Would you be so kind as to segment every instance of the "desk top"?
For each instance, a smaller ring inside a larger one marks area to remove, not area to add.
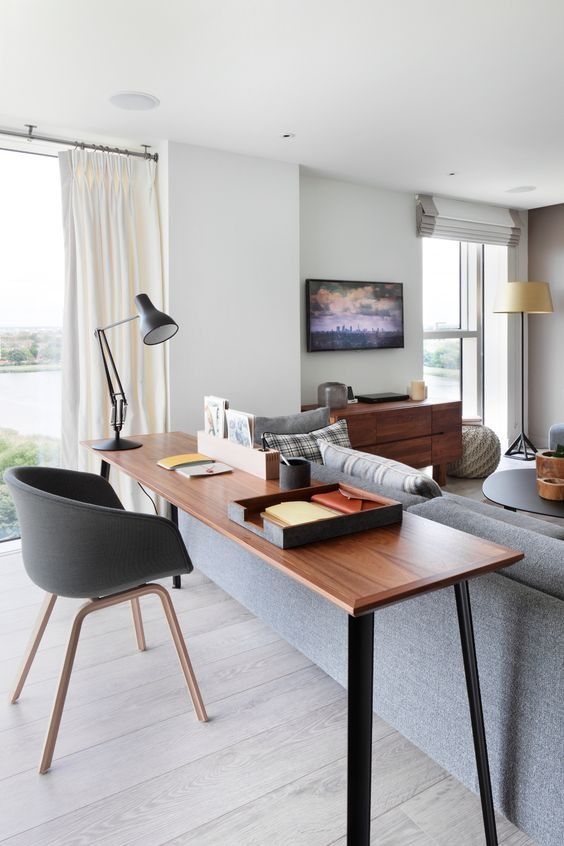
[[[173,504],[321,595],[355,617],[412,596],[448,586],[465,579],[502,568],[523,558],[523,554],[412,514],[404,513],[402,523],[285,550],[278,548],[229,519],[227,514],[228,504],[232,500],[275,493],[279,490],[278,481],[266,481],[239,470],[215,477],[189,477],[157,466],[156,462],[163,457],[196,451],[196,438],[180,432],[133,436],[144,445],[139,449],[114,452],[95,451],[99,458],[117,467]],[[89,441],[82,444],[88,448],[97,441]]]

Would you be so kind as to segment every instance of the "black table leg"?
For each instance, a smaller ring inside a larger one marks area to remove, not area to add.
[[[102,459],[101,461],[100,474],[104,479],[109,480],[110,470],[110,464],[104,460]]]
[[[462,650],[471,719],[484,825],[487,846],[497,846],[498,842],[492,793],[482,706],[476,655],[468,582],[463,581],[454,585]]]
[[[348,635],[348,766],[347,789],[347,846],[369,846],[370,842],[372,755],[374,619],[373,612],[359,617],[349,616]]]
[[[170,503],[171,513],[171,521],[178,527],[178,508],[174,505]],[[181,575],[175,575],[172,580],[172,584],[173,588],[180,589],[182,586],[181,579]]]

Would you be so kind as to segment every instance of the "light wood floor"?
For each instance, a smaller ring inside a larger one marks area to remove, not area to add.
[[[206,725],[197,722],[155,597],[142,600],[149,651],[137,653],[129,606],[120,606],[93,614],[85,624],[51,772],[41,777],[36,770],[70,620],[78,601],[59,600],[19,704],[9,706],[6,697],[43,594],[25,576],[19,553],[0,555],[0,691],[0,840],[3,846],[124,846],[182,846],[188,844],[227,846],[344,846],[346,723],[346,699],[342,688],[201,574],[185,577],[183,590],[172,593],[211,720]],[[481,846],[483,839],[479,803],[476,797],[378,717],[374,717],[373,842],[386,846]],[[500,841],[506,846],[531,846],[532,841],[500,816]]]

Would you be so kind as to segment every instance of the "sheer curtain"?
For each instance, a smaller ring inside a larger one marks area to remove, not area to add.
[[[157,308],[165,308],[160,229],[156,185],[156,165],[153,161],[106,153],[73,150],[59,154],[62,190],[65,251],[65,304],[63,330],[63,397],[62,462],[65,467],[99,472],[99,463],[78,443],[82,440],[110,436],[110,406],[95,329],[135,314],[134,295],[141,292],[147,293]],[[136,321],[109,330],[107,334],[128,400],[127,419],[123,435],[165,430],[167,422],[167,390],[166,345],[144,347]],[[145,510],[146,499],[136,486],[114,470],[112,480],[127,507]]]

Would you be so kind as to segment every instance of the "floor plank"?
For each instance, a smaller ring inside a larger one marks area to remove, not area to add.
[[[345,805],[346,698],[342,688],[198,572],[185,578],[183,591],[171,591],[211,720],[203,725],[195,719],[159,605],[151,599],[142,602],[149,650],[136,651],[129,605],[92,616],[80,643],[52,771],[40,777],[36,769],[70,622],[80,601],[60,599],[19,703],[0,706],[0,840],[3,846],[174,846],[197,844],[204,846],[344,846]],[[382,846],[482,846],[478,799],[382,720],[374,717],[373,839]],[[0,556],[9,576],[0,599],[0,689],[9,689],[43,595],[30,585],[18,555]],[[503,846],[535,846],[528,838],[500,817],[500,835]]]

